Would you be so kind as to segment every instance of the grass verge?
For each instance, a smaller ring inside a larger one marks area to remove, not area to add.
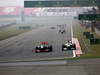
[[[100,44],[98,45],[90,45],[89,39],[85,39],[87,38],[84,36],[83,37],[83,32],[89,31],[90,32],[92,31],[89,29],[85,29],[87,28],[83,27],[77,23],[77,24],[73,26],[74,33],[74,37],[78,38],[79,41],[83,52],[84,54],[80,57],[74,59],[87,58],[100,58]],[[96,36],[94,37],[100,37],[98,36],[94,33],[92,33]]]

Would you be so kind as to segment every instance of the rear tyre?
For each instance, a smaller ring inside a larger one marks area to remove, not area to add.
[[[64,51],[64,45],[62,45],[62,51]]]
[[[40,53],[36,51],[38,48],[37,46],[35,49],[35,53]]]
[[[36,50],[35,53],[38,53]]]
[[[72,46],[75,51],[76,49],[76,45],[74,43]]]

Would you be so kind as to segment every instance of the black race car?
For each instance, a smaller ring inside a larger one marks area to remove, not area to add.
[[[44,52],[52,52],[52,45],[49,45],[48,42],[41,42],[43,43],[35,48],[35,53]]]
[[[62,51],[72,50],[76,50],[76,45],[70,41],[69,40],[66,44],[62,44]]]
[[[66,33],[66,30],[65,29],[61,29],[60,28],[59,33],[64,34],[62,33]]]

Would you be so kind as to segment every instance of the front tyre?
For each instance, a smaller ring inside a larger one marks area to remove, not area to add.
[[[49,47],[50,51],[51,53],[53,48],[52,47],[52,46]]]

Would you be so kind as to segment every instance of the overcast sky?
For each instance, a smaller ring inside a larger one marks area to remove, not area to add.
[[[24,4],[24,0],[0,0],[0,7],[4,7],[11,6],[23,6]]]

